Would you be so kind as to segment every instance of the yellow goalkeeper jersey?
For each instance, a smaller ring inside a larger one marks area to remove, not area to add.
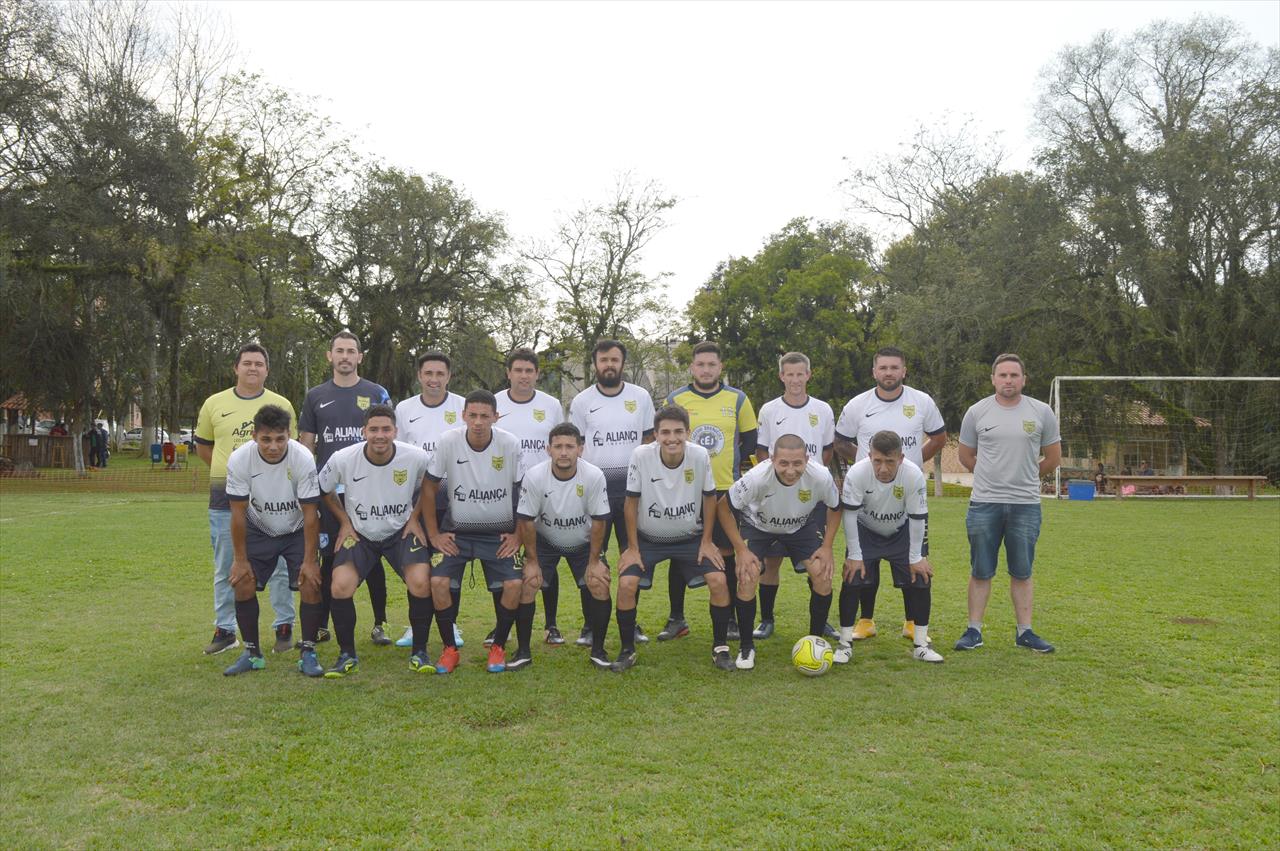
[[[692,431],[690,441],[706,449],[711,456],[712,469],[718,491],[726,491],[738,477],[742,459],[739,439],[742,434],[757,431],[758,424],[751,402],[742,390],[722,384],[717,391],[702,393],[689,385],[672,392],[666,402],[680,406],[689,413]]]

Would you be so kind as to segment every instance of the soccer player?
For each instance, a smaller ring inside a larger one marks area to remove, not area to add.
[[[314,649],[321,602],[320,571],[317,560],[319,528],[317,505],[320,499],[315,466],[309,451],[300,443],[290,439],[291,415],[276,405],[264,405],[253,415],[252,442],[241,445],[227,460],[225,489],[230,505],[233,558],[230,577],[235,599],[235,613],[245,651],[223,674],[230,676],[263,669],[266,665],[259,644],[257,593],[263,590],[276,571],[280,558],[285,560],[290,590],[298,590],[300,571],[304,580],[301,588],[303,645],[299,668],[309,676],[319,675]]]
[[[316,470],[322,469],[336,450],[363,440],[364,414],[374,404],[390,404],[390,396],[383,387],[358,375],[358,368],[363,358],[358,337],[347,329],[333,335],[326,357],[332,367],[333,377],[308,391],[303,402],[299,423],[299,441],[314,453]],[[334,543],[339,527],[337,518],[320,502],[320,564],[323,602],[318,641],[328,640],[327,630],[334,558]],[[387,593],[385,572],[379,559],[365,580],[375,618],[371,638],[374,645],[388,645],[393,642],[386,634]]]
[[[756,456],[760,462],[770,458],[770,448],[780,436],[790,434],[802,437],[809,458],[828,466],[831,462],[834,433],[834,416],[830,405],[807,394],[807,384],[811,376],[810,358],[799,352],[788,352],[779,358],[779,378],[784,388],[783,395],[767,402],[762,406],[758,416],[759,423]],[[775,603],[779,585],[779,570],[782,559],[781,546],[764,557],[764,567],[759,580],[760,623],[754,634],[755,639],[766,639],[774,633]],[[817,635],[834,635],[834,630],[824,622],[823,631],[811,633]],[[798,571],[804,570],[797,561],[792,566]]]
[[[901,588],[907,603],[907,615],[914,622],[912,658],[927,662],[943,662],[943,657],[933,650],[928,638],[933,571],[924,554],[927,513],[927,480],[919,467],[903,456],[901,435],[889,429],[875,433],[867,443],[869,456],[852,465],[845,477],[842,496],[847,554],[843,574],[845,586],[878,581],[880,560],[889,561],[895,587]],[[841,592],[840,639],[834,654],[835,663],[848,663],[851,658],[857,595]]]
[[[721,380],[723,366],[719,344],[704,340],[693,347],[690,370],[692,380],[690,384],[671,393],[666,400],[668,405],[677,405],[688,411],[692,430],[690,440],[709,452],[718,493],[723,495],[739,477],[741,462],[755,452],[757,444],[757,422],[751,402],[742,390],[724,384]],[[669,592],[670,610],[667,624],[658,636],[658,640],[671,640],[689,633],[689,627],[684,615],[685,584],[676,575],[669,575]],[[732,547],[724,529],[717,529],[715,542],[725,557],[725,574],[731,598],[736,596],[737,575]],[[727,634],[730,641],[739,641],[742,627],[731,616]]]
[[[253,417],[263,405],[270,404],[283,408],[293,418],[294,410],[288,399],[264,388],[269,371],[269,357],[266,349],[255,342],[241,346],[234,362],[235,386],[209,396],[200,409],[194,434],[197,455],[210,467],[209,517],[214,560],[214,597],[215,631],[212,640],[204,650],[205,654],[216,654],[237,646],[234,593],[230,581],[233,553],[230,504],[226,492],[226,464],[232,452],[252,439]],[[271,605],[275,613],[274,626],[276,641],[272,652],[285,652],[293,647],[292,630],[295,611],[289,587],[287,567],[280,561],[277,571],[267,583]]]
[[[334,665],[323,673],[326,678],[340,678],[359,666],[353,637],[357,618],[352,595],[377,563],[384,557],[408,588],[409,620],[414,629],[410,668],[417,672],[434,672],[426,647],[433,611],[430,581],[430,551],[420,520],[428,460],[426,453],[417,446],[397,441],[396,414],[388,404],[371,405],[365,413],[364,441],[335,452],[320,473],[320,491],[339,523],[332,588],[331,613],[340,653]],[[344,486],[344,501],[337,499],[338,486]]]
[[[945,445],[947,436],[944,422],[936,405],[930,395],[904,384],[907,373],[905,355],[897,348],[885,347],[874,353],[872,374],[877,386],[853,398],[844,408],[835,428],[835,450],[849,463],[868,457],[870,437],[882,430],[892,430],[901,437],[904,456],[921,469]],[[861,613],[853,634],[854,640],[861,640],[876,635],[874,612],[879,583],[873,583],[842,587],[841,593],[858,593]],[[911,640],[914,626],[907,611],[901,636]],[[853,603],[842,600],[840,604],[843,612]],[[904,590],[904,611],[908,604]],[[928,555],[927,536],[924,555]]]
[[[416,364],[421,393],[397,403],[396,411],[400,440],[420,447],[431,457],[434,453],[439,440],[446,431],[462,428],[463,397],[448,390],[451,377],[451,359],[442,351],[430,350],[417,357]],[[443,518],[447,499],[447,488],[442,486],[438,491],[435,509],[438,520]],[[412,626],[394,644],[404,647],[412,645]],[[463,644],[461,631],[456,627],[456,611],[454,611],[455,644],[460,648]],[[460,603],[460,588],[455,597]]]
[[[738,575],[736,602],[737,619],[742,628],[739,654],[734,664],[741,670],[753,669],[755,660],[753,635],[749,628],[755,617],[754,592],[762,558],[779,549],[791,560],[797,571],[807,571],[810,583],[810,634],[822,635],[830,611],[834,562],[832,547],[840,522],[840,500],[831,471],[810,457],[805,439],[789,433],[776,438],[773,455],[737,480],[719,504],[719,523],[723,525],[735,551]]]
[[[428,467],[425,491],[428,506],[447,477],[449,496],[442,525],[430,510],[424,516],[431,545],[445,555],[431,576],[437,626],[445,646],[435,668],[440,673],[452,673],[459,661],[453,629],[457,609],[454,596],[469,560],[479,559],[490,591],[501,591],[497,626],[488,658],[488,671],[496,673],[506,669],[505,644],[519,611],[523,580],[514,558],[519,546],[515,517],[515,493],[520,483],[520,444],[513,434],[493,426],[497,418],[497,401],[491,392],[476,389],[465,398],[463,416],[466,428],[451,430],[442,435]],[[527,611],[530,626],[534,612]]]
[[[960,651],[982,647],[982,622],[997,564],[1000,545],[1004,544],[1016,622],[1016,645],[1042,653],[1053,652],[1054,646],[1032,631],[1033,590],[1032,573],[1035,548],[1041,524],[1040,478],[1053,472],[1062,460],[1058,421],[1049,405],[1022,394],[1026,379],[1025,367],[1018,354],[1004,353],[994,360],[991,379],[996,392],[971,406],[962,420],[959,444],[959,461],[975,475],[966,520],[971,556],[971,575],[968,588],[968,627],[954,646]]]
[[[569,418],[585,437],[583,458],[601,469],[606,478],[611,516],[606,526],[604,550],[608,548],[609,531],[613,532],[619,554],[627,548],[628,536],[624,511],[629,463],[633,449],[653,440],[654,407],[650,394],[638,386],[624,381],[622,377],[627,355],[625,346],[617,340],[603,339],[596,343],[592,353],[596,382],[574,397],[570,405]],[[593,646],[589,623],[574,644],[579,646]],[[645,643],[649,640],[638,623],[635,628],[636,642]],[[590,606],[588,590],[582,589],[583,609]]]
[[[525,551],[524,584],[517,624],[518,651],[508,663],[509,670],[531,663],[528,626],[532,625],[535,593],[543,577],[554,573],[563,557],[580,588],[586,588],[591,602],[585,616],[592,635],[591,662],[601,668],[611,667],[604,645],[611,610],[609,569],[602,557],[606,526],[610,513],[605,476],[599,468],[579,458],[585,439],[573,423],[561,423],[551,428],[547,451],[551,459],[529,467],[522,480],[517,516]]]
[[[534,389],[540,373],[536,352],[526,348],[513,350],[505,360],[509,389],[496,393],[500,427],[514,434],[520,442],[522,478],[532,467],[547,460],[548,435],[552,428],[564,421],[564,412],[558,400],[546,393]],[[545,639],[548,645],[561,645],[565,643],[557,624],[558,604],[558,573],[554,562],[550,571],[544,571],[542,588],[546,632]],[[584,623],[588,621],[584,607]]]
[[[727,640],[727,627],[733,615],[732,600],[726,579],[726,566],[713,539],[717,495],[710,456],[704,448],[689,442],[689,415],[684,409],[670,404],[657,411],[654,422],[656,442],[635,448],[628,469],[625,509],[628,546],[619,559],[617,618],[622,646],[612,668],[622,673],[636,664],[634,628],[639,589],[651,587],[657,563],[669,561],[669,574],[693,586],[706,585],[710,592],[710,606],[713,629],[712,663],[721,670],[734,670]]]

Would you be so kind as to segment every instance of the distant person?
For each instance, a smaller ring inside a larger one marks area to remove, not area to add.
[[[1100,461],[1094,475],[1095,488],[1098,493],[1104,493],[1107,480],[1105,469],[1105,465]]]
[[[87,464],[91,467],[99,467],[103,466],[100,456],[99,436],[96,425],[92,425],[85,432],[83,436],[88,445],[88,451]]]
[[[100,468],[106,468],[110,457],[109,434],[105,426],[105,423],[99,422],[96,427],[98,438]]]
[[[69,433],[63,421],[59,420],[55,424],[49,431],[50,436],[68,436]]]
[[[1143,476],[1154,476],[1155,472],[1148,461],[1142,460],[1140,466],[1138,475]]]

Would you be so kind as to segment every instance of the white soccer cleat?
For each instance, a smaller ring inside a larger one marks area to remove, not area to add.
[[[842,642],[837,644],[833,652],[833,662],[837,664],[845,664],[850,662],[852,657],[852,644]]]
[[[940,663],[944,661],[943,657],[933,649],[931,645],[918,645],[913,648],[912,655],[914,659],[925,662],[936,663]]]
[[[735,661],[736,668],[739,670],[752,670],[755,666],[755,650],[753,648],[748,651],[740,651]]]

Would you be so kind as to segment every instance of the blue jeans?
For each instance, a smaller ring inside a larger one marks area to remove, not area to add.
[[[1029,579],[1032,574],[1035,550],[1041,524],[1041,504],[1015,504],[970,502],[966,517],[966,527],[971,551],[971,574],[975,579],[990,580],[996,572],[1000,546],[1003,540],[1009,575],[1017,579]]]
[[[209,509],[210,532],[214,558],[214,595],[215,627],[235,633],[237,628],[234,591],[230,583],[231,568],[234,552],[231,531],[231,513],[229,509]],[[267,584],[271,606],[276,615],[272,627],[293,623],[296,614],[292,594],[289,588],[289,575],[284,559],[279,559],[275,572]]]

